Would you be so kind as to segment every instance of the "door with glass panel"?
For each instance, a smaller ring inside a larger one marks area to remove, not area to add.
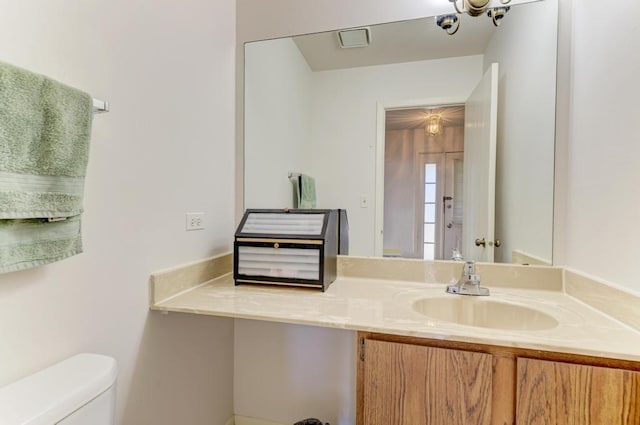
[[[417,224],[416,228],[420,229],[421,235],[416,251],[421,253],[421,258],[427,260],[450,259],[454,249],[460,250],[462,230],[462,204],[463,152],[449,152],[440,154],[421,154],[419,167],[421,171],[417,185],[422,208],[418,208]]]
[[[418,184],[416,186],[419,193],[416,198],[421,200],[420,204],[423,208],[416,208],[417,217],[416,218],[417,224],[416,228],[420,230],[421,236],[418,240],[418,245],[416,251],[421,253],[421,258],[428,260],[432,260],[441,258],[442,234],[440,223],[442,223],[443,215],[438,200],[442,199],[443,193],[442,181],[444,180],[444,154],[419,154],[419,168],[420,172]]]

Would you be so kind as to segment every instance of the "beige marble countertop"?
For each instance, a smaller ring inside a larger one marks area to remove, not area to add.
[[[404,280],[400,281],[353,277],[339,277],[324,293],[313,289],[246,285],[235,286],[231,273],[225,275],[152,304],[151,309],[156,310],[250,319],[429,338],[534,349],[629,360],[640,361],[640,332],[560,290],[525,289],[514,287],[491,287],[490,299],[529,307],[550,315],[560,323],[557,327],[545,330],[511,330],[466,326],[430,318],[413,310],[412,305],[415,301],[429,297],[456,296],[444,294],[445,285]]]

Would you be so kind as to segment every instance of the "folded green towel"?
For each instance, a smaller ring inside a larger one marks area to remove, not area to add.
[[[304,174],[299,176],[299,197],[298,195],[299,203],[298,208],[303,209],[311,209],[316,207],[316,197],[315,182],[314,178]]]
[[[0,62],[0,273],[15,271],[56,261],[82,252],[80,225],[85,172],[88,160],[90,134],[93,116],[92,97],[83,92],[40,75]],[[46,219],[61,217],[64,221],[50,221]]]
[[[68,217],[82,213],[82,199],[85,173],[88,160],[89,144],[93,114],[91,96],[77,89],[64,85],[49,78],[5,63],[0,62],[0,219],[48,217]]]
[[[80,216],[75,216],[59,222],[47,222],[40,219],[30,219],[0,220],[0,273],[4,273],[16,271],[49,263],[63,259],[82,252],[81,227]]]

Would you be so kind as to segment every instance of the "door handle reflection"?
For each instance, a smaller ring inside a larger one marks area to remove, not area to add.
[[[475,245],[479,247],[479,246],[486,247],[487,243],[484,237],[481,239],[476,239],[475,241]],[[501,246],[502,244],[501,240],[497,239],[494,241],[489,241],[488,244],[490,246],[494,246],[497,248]]]

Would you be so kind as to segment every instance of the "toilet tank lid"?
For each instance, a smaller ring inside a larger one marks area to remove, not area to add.
[[[0,425],[50,425],[56,423],[110,388],[116,380],[117,374],[116,361],[112,358],[101,355],[84,353],[79,354],[4,387],[0,388]]]

